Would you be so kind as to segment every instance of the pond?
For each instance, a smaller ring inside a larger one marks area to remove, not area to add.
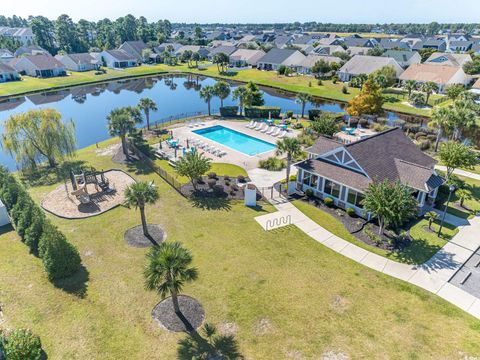
[[[109,138],[106,119],[110,111],[117,107],[137,105],[141,97],[151,97],[157,104],[159,110],[151,114],[151,123],[168,121],[170,117],[190,115],[194,113],[203,113],[207,112],[207,106],[198,93],[202,86],[215,84],[216,80],[211,78],[199,76],[156,76],[97,84],[50,92],[40,93],[0,102],[0,133],[3,133],[3,126],[6,119],[11,115],[38,108],[53,108],[59,111],[65,120],[73,119],[79,148],[84,147]],[[297,113],[301,113],[301,105],[296,103],[294,97],[290,94],[280,93],[270,89],[262,88],[266,105],[280,107],[282,111],[291,110]],[[308,104],[306,110],[315,107],[331,112],[344,112],[344,104],[322,101],[315,105]],[[17,167],[13,158],[0,149],[0,163],[13,170]],[[220,105],[219,99],[215,98],[212,102],[212,109],[215,113]],[[224,105],[238,105],[230,97],[224,101]],[[399,118],[393,113],[388,113],[387,118],[392,119]],[[232,89],[239,84],[232,84]]]

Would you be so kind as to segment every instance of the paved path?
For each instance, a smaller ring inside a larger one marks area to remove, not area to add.
[[[454,170],[454,174],[470,178],[477,180],[480,180],[480,175],[474,173],[459,169],[455,169],[457,170]],[[442,171],[446,172],[447,170],[446,166],[436,165],[435,168]]]
[[[458,234],[428,261],[420,265],[409,265],[396,262],[361,248],[331,233],[309,218],[288,201],[278,198],[271,201],[282,216],[290,215],[293,224],[315,240],[335,251],[357,262],[370,268],[416,285],[441,297],[472,315],[480,319],[480,299],[449,283],[448,281],[476,250],[480,245],[480,217],[473,218],[468,225],[460,226]]]

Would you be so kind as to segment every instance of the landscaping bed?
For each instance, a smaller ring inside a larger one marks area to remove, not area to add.
[[[239,200],[244,199],[244,192],[243,188],[249,180],[248,178],[242,176],[236,177],[231,177],[227,175],[223,176],[219,176],[214,173],[210,173],[210,174],[201,178],[196,181],[196,190],[190,182],[182,186],[180,190],[182,194],[188,197],[193,195],[207,197],[216,197],[228,199],[235,199]],[[257,193],[257,200],[261,200],[261,195]]]

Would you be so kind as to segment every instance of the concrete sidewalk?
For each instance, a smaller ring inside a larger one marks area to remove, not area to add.
[[[367,267],[418,286],[441,297],[472,315],[480,319],[480,299],[453,285],[448,282],[455,273],[468,259],[480,245],[480,217],[475,218],[459,228],[459,233],[429,260],[422,265],[410,265],[396,262],[359,247],[331,233],[306,216],[292,204],[284,199],[272,199],[271,203],[280,211],[269,215],[273,218],[277,214],[283,216],[290,215],[291,222],[313,239],[335,251]],[[265,220],[259,218],[259,222]]]
[[[458,175],[470,178],[477,180],[480,180],[480,175],[474,173],[459,169],[455,169],[453,173],[457,175]],[[444,166],[440,165],[436,165],[435,168],[436,169],[446,172],[447,170],[448,169]]]

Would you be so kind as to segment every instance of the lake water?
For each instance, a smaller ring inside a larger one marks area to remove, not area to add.
[[[0,102],[0,133],[3,133],[3,126],[6,119],[11,115],[38,108],[53,108],[59,111],[65,120],[74,119],[78,148],[84,147],[109,138],[106,119],[110,111],[117,107],[137,105],[141,97],[151,97],[157,104],[159,110],[151,114],[151,123],[165,121],[168,117],[197,112],[206,112],[207,106],[205,102],[199,98],[198,93],[202,86],[216,84],[216,79],[198,76],[158,76],[128,80],[118,81],[32,95]],[[292,96],[267,89],[261,89],[264,93],[265,105],[282,107],[282,111],[291,110],[297,113],[301,113],[301,106],[297,104]],[[308,104],[306,109],[317,107],[329,112],[344,112],[344,105],[330,102],[321,102],[315,106]],[[16,168],[15,161],[1,149],[0,151],[0,163],[12,169]],[[216,98],[212,102],[212,110],[220,107],[220,100]],[[230,97],[224,101],[224,105],[238,105]],[[389,113],[388,118],[396,117],[396,114]],[[233,83],[232,90],[237,85]]]

